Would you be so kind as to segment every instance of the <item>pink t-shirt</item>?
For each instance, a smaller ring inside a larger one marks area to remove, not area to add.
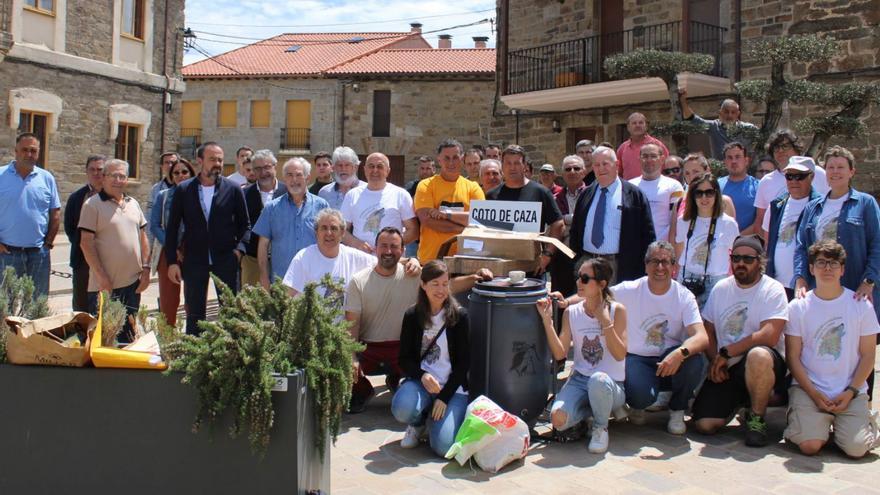
[[[624,180],[629,180],[641,175],[640,152],[641,147],[647,144],[656,144],[661,148],[661,152],[665,159],[669,154],[667,147],[659,140],[651,136],[646,134],[642,142],[637,144],[631,142],[631,140],[627,140],[621,144],[617,150],[619,176]]]

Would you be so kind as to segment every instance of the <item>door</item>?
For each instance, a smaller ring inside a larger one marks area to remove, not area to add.
[[[598,145],[597,138],[598,133],[596,128],[592,127],[585,127],[581,128],[573,128],[567,129],[566,142],[566,146],[567,154],[575,154],[576,150],[576,146],[579,141],[586,139],[592,141],[594,145]]]
[[[309,100],[288,100],[286,110],[286,127],[283,134],[283,138],[282,148],[287,149],[310,149],[310,144],[311,110]]]
[[[602,80],[607,80],[608,77],[604,70],[604,59],[610,56],[624,51],[624,44],[623,23],[624,19],[623,2],[616,0],[602,0],[600,4],[600,48],[599,66],[602,76]]]

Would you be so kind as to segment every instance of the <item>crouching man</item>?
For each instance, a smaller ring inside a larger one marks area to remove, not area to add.
[[[816,280],[816,287],[803,298],[792,301],[789,307],[789,321],[785,330],[787,360],[794,380],[789,392],[788,424],[783,437],[797,445],[805,455],[814,455],[826,444],[833,426],[834,442],[849,457],[860,458],[880,443],[876,422],[871,420],[865,379],[872,373],[875,360],[876,336],[880,329],[872,304],[866,299],[854,297],[854,292],[840,285],[847,256],[843,247],[835,241],[822,240],[808,249],[809,270]]]

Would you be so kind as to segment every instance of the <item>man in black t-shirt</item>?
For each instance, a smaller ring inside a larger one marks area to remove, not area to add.
[[[539,202],[542,204],[540,229],[548,236],[561,239],[563,230],[563,219],[555,200],[548,189],[536,182],[532,181],[525,177],[526,160],[523,148],[517,145],[509,145],[502,153],[502,170],[504,178],[504,183],[486,193],[486,200],[519,201]],[[550,244],[545,244],[540,259],[540,266],[534,274],[538,275],[545,271],[553,256],[556,248]]]

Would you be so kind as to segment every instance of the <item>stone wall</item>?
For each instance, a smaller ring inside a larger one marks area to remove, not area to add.
[[[113,11],[114,0],[94,0],[86,2],[67,2],[67,17],[66,52],[81,57],[111,63],[112,55],[112,41],[113,23],[108,13]]]
[[[188,79],[184,100],[202,100],[202,142],[216,141],[225,149],[227,165],[233,163],[235,150],[244,145],[257,149],[271,149],[276,155],[280,152],[282,128],[286,128],[286,100],[311,100],[311,148],[306,155],[321,151],[331,151],[338,141],[338,109],[341,89],[337,80],[324,79],[223,80]],[[237,100],[237,126],[233,128],[217,128],[217,102],[221,100]],[[269,128],[251,128],[251,100],[270,100],[271,110]]]
[[[490,140],[490,125],[495,87],[494,80],[478,80],[442,81],[398,80],[359,82],[359,92],[346,91],[344,143],[359,153],[381,152],[387,155],[401,155],[405,157],[405,181],[417,177],[416,160],[419,155],[435,156],[438,143],[448,137],[456,138],[467,148],[475,144],[486,145]],[[391,128],[390,137],[372,137],[373,90],[391,90]]]

